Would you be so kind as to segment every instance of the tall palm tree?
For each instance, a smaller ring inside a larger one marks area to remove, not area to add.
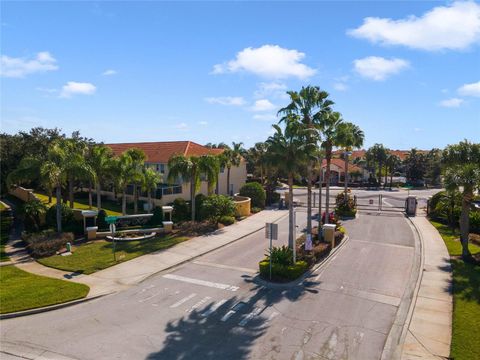
[[[92,148],[90,155],[88,159],[89,164],[93,171],[94,175],[96,191],[97,201],[96,200],[97,209],[100,210],[102,206],[101,205],[101,187],[102,183],[107,177],[111,173],[113,153],[110,148],[102,145],[97,145]]]
[[[342,115],[338,112],[329,112],[322,115],[320,122],[320,126],[323,133],[323,139],[322,146],[325,150],[326,166],[325,180],[326,184],[326,210],[325,223],[329,223],[329,212],[330,190],[331,167],[331,163],[333,147],[338,145],[338,141],[339,127],[343,122]],[[320,216],[321,219],[321,213]]]
[[[269,163],[280,170],[280,172],[288,176],[289,198],[288,206],[289,208],[289,228],[288,243],[289,247],[293,249],[294,243],[294,224],[293,201],[293,183],[294,179],[299,173],[308,159],[307,155],[313,152],[316,146],[315,142],[310,142],[310,136],[307,136],[307,131],[304,126],[300,123],[298,115],[289,114],[287,119],[285,119],[285,127],[284,131],[279,125],[273,125],[275,131],[274,135],[270,136],[267,141],[267,158]]]
[[[253,163],[255,170],[256,174],[260,176],[260,180],[263,186],[264,181],[264,177],[266,170],[265,156],[266,154],[266,144],[263,142],[257,142],[253,147],[249,149],[248,154],[249,157]]]
[[[227,167],[227,193],[232,196],[230,189],[230,172],[232,167],[237,167],[241,164],[242,155],[244,151],[242,142],[238,143],[232,142],[232,148],[225,148],[225,149],[221,157],[222,166]]]
[[[461,189],[462,195],[462,202],[460,220],[460,239],[462,246],[462,256],[465,260],[471,258],[471,254],[468,247],[469,229],[469,214],[475,190],[480,190],[480,143],[472,143],[465,140],[455,145],[448,145],[443,152],[443,161],[445,168],[444,180],[447,188],[451,190],[454,189]]]
[[[152,200],[152,192],[156,191],[158,184],[162,181],[162,177],[158,172],[151,168],[144,168],[143,172],[142,181],[142,190],[147,193],[148,203],[151,211],[154,207]]]
[[[213,194],[215,188],[218,181],[218,177],[220,170],[220,160],[221,160],[219,156],[211,155],[204,155],[200,157],[200,167],[201,171],[205,176],[207,181],[208,189],[208,195]]]
[[[390,174],[390,190],[392,189],[393,181],[393,175],[397,168],[400,164],[401,163],[401,159],[396,155],[392,154],[388,154],[386,162],[388,170],[388,171]]]
[[[120,156],[116,157],[112,160],[112,171],[115,172],[115,176],[113,179],[116,191],[122,191],[122,215],[127,215],[126,202],[126,190],[131,180],[131,172],[132,164],[131,166],[132,159],[128,154],[124,152]]]
[[[349,177],[348,168],[349,162],[348,160],[349,152],[356,148],[357,149],[363,147],[364,138],[364,134],[360,127],[352,123],[348,122],[345,122],[338,125],[338,134],[337,139],[338,145],[342,147],[344,152],[345,168],[345,177],[344,181],[345,189],[344,188],[345,194],[344,198],[347,202],[348,182],[348,175]]]
[[[73,138],[69,139],[66,139],[61,143],[66,157],[65,162],[65,168],[68,184],[68,199],[70,208],[74,208],[74,184],[76,180],[82,180],[94,177],[93,171],[85,159],[87,155],[88,147],[86,141],[80,138]]]
[[[329,94],[325,91],[321,91],[318,86],[308,86],[302,88],[299,92],[293,91],[286,92],[290,97],[290,103],[285,107],[279,110],[279,114],[287,115],[292,114],[296,115],[300,118],[303,125],[308,128],[313,129],[318,128],[320,120],[325,113],[331,111],[331,106],[335,103],[328,99]],[[312,182],[313,174],[312,170],[316,159],[312,156],[306,164],[307,176],[307,236],[311,236],[312,226]],[[318,132],[314,131],[306,133],[310,137],[309,142],[317,141],[318,136]],[[279,121],[283,121],[287,118],[283,118]]]
[[[7,178],[7,182],[9,186],[14,183],[20,183],[37,179],[48,184],[52,184],[55,189],[56,199],[56,212],[57,232],[62,233],[61,213],[62,205],[62,188],[67,182],[67,175],[70,165],[68,162],[71,158],[69,151],[69,147],[66,140],[60,139],[51,143],[48,148],[45,158],[38,158],[28,157],[21,160],[17,169],[10,173]]]
[[[138,189],[141,185],[142,181],[142,171],[146,157],[146,156],[143,150],[136,148],[132,148],[125,151],[126,155],[130,157],[131,161],[130,163],[129,174],[131,184],[133,184],[134,213],[134,214],[138,214],[138,199],[139,195],[138,193]]]

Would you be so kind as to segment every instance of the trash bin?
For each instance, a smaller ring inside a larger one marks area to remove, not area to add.
[[[166,233],[170,233],[173,229],[173,222],[171,221],[163,221],[164,232]]]
[[[336,225],[334,224],[325,224],[324,226],[323,224],[323,229],[324,241],[328,243],[331,243],[333,249],[335,245],[334,243],[335,237],[335,231]]]

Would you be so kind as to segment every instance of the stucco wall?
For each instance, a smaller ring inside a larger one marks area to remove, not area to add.
[[[17,187],[15,188],[10,190],[9,193],[14,196],[25,202],[32,200],[39,200],[33,193],[33,189],[28,189],[21,187]]]
[[[251,207],[251,199],[248,197],[240,196],[236,195],[235,197],[234,195],[234,200],[236,208],[236,216],[242,217],[244,216],[248,216],[250,215]]]

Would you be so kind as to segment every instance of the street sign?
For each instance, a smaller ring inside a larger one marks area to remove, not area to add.
[[[109,224],[113,224],[117,221],[118,217],[119,216],[109,216],[105,217],[106,222]]]
[[[265,236],[267,239],[276,240],[278,239],[278,224],[272,223],[266,223],[265,228]]]

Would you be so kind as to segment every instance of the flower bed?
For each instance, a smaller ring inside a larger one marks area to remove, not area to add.
[[[154,237],[157,233],[153,232],[148,234],[138,233],[119,233],[112,237],[113,236],[107,236],[106,239],[111,241],[115,240],[116,241],[125,241],[144,240],[149,239]]]

